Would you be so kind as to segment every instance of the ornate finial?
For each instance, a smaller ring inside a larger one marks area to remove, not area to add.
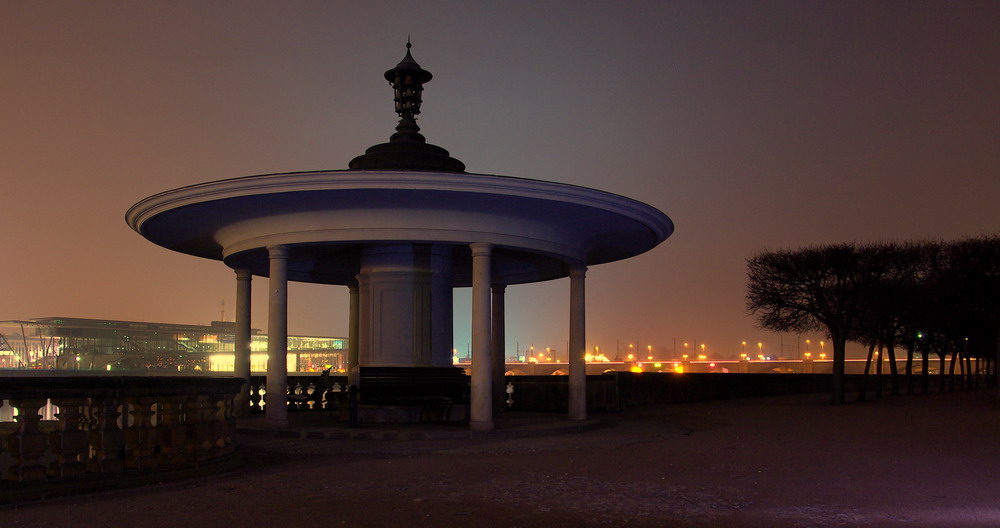
[[[420,113],[421,95],[423,88],[423,84],[431,80],[432,76],[430,72],[423,70],[413,58],[410,52],[411,44],[408,37],[406,45],[407,50],[404,58],[395,68],[385,72],[385,77],[393,87],[396,113],[403,119],[413,119]]]
[[[357,157],[350,162],[349,167],[354,170],[415,170],[457,172],[464,172],[466,166],[460,161],[450,157],[447,150],[427,143],[416,123],[415,116],[419,114],[422,98],[423,84],[431,80],[432,74],[419,66],[410,53],[411,43],[408,35],[405,56],[394,68],[385,72],[384,76],[394,90],[395,111],[401,117],[395,131],[388,142],[370,147],[364,155]]]

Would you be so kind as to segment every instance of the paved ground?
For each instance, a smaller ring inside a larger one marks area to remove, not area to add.
[[[994,391],[892,398],[870,403],[831,407],[826,396],[777,397],[655,407],[601,416],[604,426],[590,431],[515,438],[425,436],[418,440],[284,439],[243,435],[239,436],[253,463],[238,471],[183,483],[66,498],[0,510],[0,526],[143,527],[257,526],[262,527],[511,527],[572,526],[925,527],[1000,527],[1000,408]]]

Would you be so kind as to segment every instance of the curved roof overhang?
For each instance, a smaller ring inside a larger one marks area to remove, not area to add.
[[[509,285],[565,277],[571,264],[595,265],[631,257],[650,250],[673,233],[673,222],[659,210],[644,203],[610,193],[573,185],[503,176],[464,173],[344,170],[270,174],[210,182],[162,192],[136,203],[125,215],[129,225],[148,240],[172,250],[225,262],[233,268],[249,269],[258,275],[268,276],[267,246],[288,245],[290,280],[349,285],[357,273],[361,247],[374,244],[410,243],[454,245],[454,285],[468,285],[470,274],[469,243],[486,242],[494,245],[493,281]]]

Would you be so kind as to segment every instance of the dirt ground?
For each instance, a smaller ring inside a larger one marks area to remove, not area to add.
[[[827,395],[762,398],[633,409],[619,414],[599,415],[605,426],[588,432],[519,439],[493,438],[407,441],[301,440],[271,443],[241,436],[254,463],[234,472],[177,484],[65,498],[0,509],[1,527],[308,527],[539,527],[543,526],[728,527],[903,527],[1000,527],[1000,411],[995,390],[889,398],[873,402],[831,406]]]

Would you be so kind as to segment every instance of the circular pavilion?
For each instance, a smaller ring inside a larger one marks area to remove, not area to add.
[[[443,148],[426,143],[416,124],[424,84],[433,77],[412,59],[409,42],[404,60],[384,75],[393,88],[400,121],[389,141],[372,147],[349,163],[349,169],[260,175],[203,183],[159,193],[137,203],[126,212],[127,224],[152,243],[184,253],[225,262],[237,275],[237,374],[249,379],[250,282],[252,275],[269,278],[267,401],[266,418],[275,428],[287,425],[286,394],[287,280],[348,286],[350,293],[349,377],[356,388],[364,368],[455,369],[452,365],[453,287],[472,287],[472,365],[469,427],[485,431],[493,428],[493,400],[503,394],[504,341],[503,337],[504,287],[570,277],[569,384],[569,419],[586,419],[585,382],[585,313],[584,280],[587,267],[632,257],[653,248],[673,233],[672,221],[658,209],[631,199],[594,189],[539,180],[470,173]]]

